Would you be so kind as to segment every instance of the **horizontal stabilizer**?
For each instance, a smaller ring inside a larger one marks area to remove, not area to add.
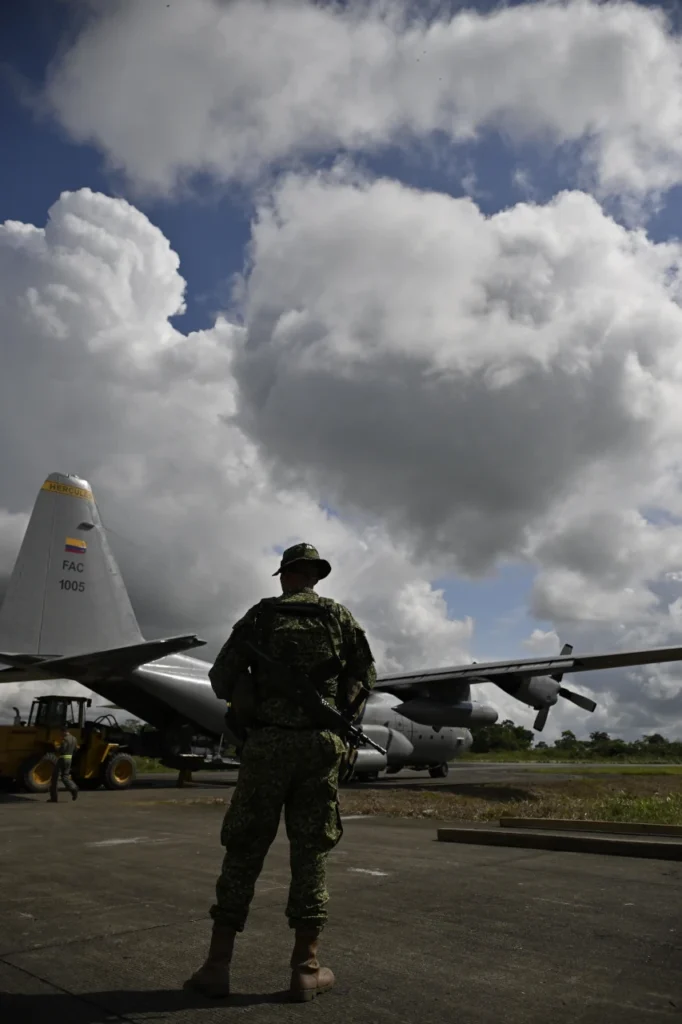
[[[10,666],[19,668],[40,663],[44,659],[39,656],[33,655],[12,654],[0,652],[0,662]]]
[[[56,678],[68,678],[82,683],[95,679],[104,679],[131,672],[142,665],[159,660],[169,655],[203,646],[205,642],[193,634],[142,642],[117,648],[78,655],[28,662],[18,656],[8,655],[6,663],[11,667],[0,672],[0,682],[13,682],[31,679]],[[0,654],[0,661],[5,661],[5,656]]]

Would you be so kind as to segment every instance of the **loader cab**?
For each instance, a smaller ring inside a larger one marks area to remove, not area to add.
[[[86,708],[90,707],[92,702],[90,698],[53,696],[40,697],[34,700],[32,705],[28,723],[28,727],[42,728],[48,730],[57,730],[66,727],[76,730],[84,730]]]

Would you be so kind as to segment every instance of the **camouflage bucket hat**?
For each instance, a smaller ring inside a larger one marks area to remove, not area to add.
[[[323,579],[329,575],[331,571],[331,566],[329,562],[321,558],[316,548],[309,544],[305,543],[299,543],[285,550],[282,555],[280,566],[273,575],[278,575],[285,569],[297,562],[310,562],[315,563],[319,572],[319,578]]]

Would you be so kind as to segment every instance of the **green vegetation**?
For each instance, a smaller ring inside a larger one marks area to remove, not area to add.
[[[551,746],[542,741],[532,746],[536,733],[517,725],[509,719],[500,723],[479,729],[473,733],[473,744],[470,752],[462,756],[461,760],[481,760],[507,762],[566,762],[613,761],[617,763],[682,763],[682,742],[668,740],[660,734],[650,734],[632,742],[610,737],[606,732],[597,731],[590,734],[589,740],[579,740],[569,729],[562,732],[561,737]]]
[[[498,819],[503,816],[563,818],[569,819],[648,822],[666,824],[682,824],[682,793],[677,776],[644,774],[624,775],[588,773],[572,779],[557,779],[553,773],[532,775],[532,781],[476,783],[450,784],[440,787],[380,787],[370,790],[341,790],[341,805],[344,814],[358,813],[381,814],[399,817],[434,818],[438,820],[481,821]]]
[[[569,768],[566,763],[557,762],[545,770],[549,773],[558,773],[575,775],[610,776],[646,775],[659,776],[682,775],[682,765],[663,763],[653,766],[632,763],[606,764],[599,763],[591,764],[577,764],[571,763]]]
[[[607,767],[619,772],[628,766],[653,765],[664,767],[682,767],[682,757],[645,756],[627,755],[607,759],[602,756],[583,754],[571,756],[553,748],[546,750],[534,748],[528,751],[492,751],[488,753],[477,753],[469,752],[453,760],[450,764],[455,765],[462,762],[507,763],[532,763],[552,765],[560,765],[571,764],[571,772],[579,767],[588,768]]]
[[[159,772],[167,772],[170,770],[165,767],[157,760],[152,758],[135,756],[133,759],[136,765],[138,774],[143,774]]]
[[[436,822],[496,821],[502,817],[557,818],[576,820],[630,821],[635,822],[682,825],[682,795],[678,778],[664,774],[653,775],[638,773],[620,777],[610,774],[592,774],[570,779],[557,779],[551,774],[540,776],[534,775],[531,784],[467,783],[430,787],[428,782],[399,786],[388,783],[369,788],[341,788],[340,803],[343,815],[363,814],[397,818],[427,819]],[[192,795],[171,800],[139,799],[138,805],[153,803],[186,807],[208,806],[223,811],[234,789],[228,785],[220,797]]]
[[[490,800],[481,795],[471,796],[434,791],[419,794],[383,793],[376,791],[357,792],[344,794],[341,802],[343,814],[371,814],[402,818],[432,818],[438,821],[496,821],[502,817],[549,818],[580,820],[624,821],[682,825],[682,794],[657,794],[646,796],[625,793],[595,794],[591,797],[573,797],[567,794],[530,792],[525,799],[511,799],[501,804],[498,799]]]

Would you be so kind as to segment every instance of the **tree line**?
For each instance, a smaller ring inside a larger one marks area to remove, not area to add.
[[[536,733],[509,720],[473,731],[472,753],[489,753],[495,751],[543,751],[548,755],[555,754],[563,758],[590,759],[626,758],[682,760],[682,741],[670,740],[657,733],[649,734],[630,742],[614,737],[603,731],[592,732],[587,740],[579,740],[571,730],[564,730],[553,745],[541,740],[533,745]]]

